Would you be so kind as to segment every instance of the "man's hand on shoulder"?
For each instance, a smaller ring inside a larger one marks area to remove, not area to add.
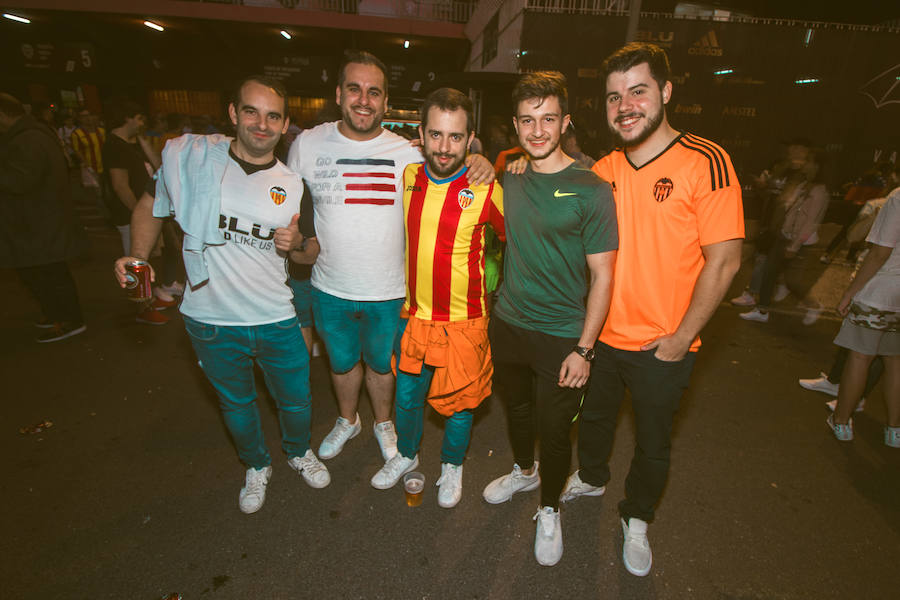
[[[496,177],[493,167],[486,157],[479,154],[469,154],[465,160],[465,164],[468,168],[468,178],[469,182],[476,185],[493,183]]]
[[[528,163],[528,159],[525,155],[515,160],[507,163],[505,171],[512,174],[517,175],[524,173],[527,167]]]

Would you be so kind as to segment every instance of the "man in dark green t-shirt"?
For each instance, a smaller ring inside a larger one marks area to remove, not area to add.
[[[565,76],[555,71],[524,74],[513,90],[514,123],[521,145],[531,158],[524,174],[507,174],[504,183],[504,202],[507,237],[503,282],[489,328],[494,367],[494,388],[507,404],[508,426],[515,462],[512,472],[491,482],[482,493],[487,502],[496,504],[508,500],[514,493],[541,488],[541,501],[536,516],[535,557],[540,564],[550,566],[559,562],[563,549],[558,504],[571,458],[570,429],[589,375],[594,346],[609,307],[618,237],[614,202],[610,186],[564,153],[558,143],[569,122]],[[540,467],[534,459],[535,422],[541,439]]]

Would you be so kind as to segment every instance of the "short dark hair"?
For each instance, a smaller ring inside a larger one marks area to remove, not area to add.
[[[614,52],[605,59],[601,67],[604,82],[612,72],[625,72],[642,63],[647,63],[653,78],[661,90],[670,79],[670,66],[667,54],[662,48],[654,44],[646,42],[631,42]]]
[[[0,112],[2,112],[9,117],[22,117],[25,113],[24,107],[20,101],[12,95],[5,93],[0,93]]]
[[[359,64],[375,66],[382,72],[384,80],[384,93],[388,94],[388,77],[387,68],[383,62],[375,56],[369,52],[365,51],[349,50],[345,51],[344,58],[340,66],[338,74],[338,86],[342,87],[345,81],[345,73],[347,65],[352,64]]]
[[[112,100],[107,107],[105,112],[108,129],[114,129],[120,127],[125,124],[126,120],[140,114],[146,114],[141,105],[127,98],[120,98]]]
[[[286,87],[282,81],[265,75],[250,75],[241,80],[234,89],[231,101],[237,110],[240,106],[242,97],[241,94],[244,86],[248,83],[253,82],[258,83],[273,90],[284,102],[284,108],[282,114],[284,118],[288,117],[288,96]]]
[[[543,98],[554,96],[558,98],[562,115],[568,114],[568,98],[566,77],[560,71],[538,71],[523,75],[513,88],[512,96],[513,114],[516,115],[520,103],[525,100],[535,98]]]
[[[434,91],[426,98],[421,107],[420,112],[420,121],[423,128],[427,125],[427,118],[429,110],[433,107],[435,107],[442,111],[451,112],[461,109],[465,111],[466,115],[466,121],[467,133],[472,133],[475,129],[473,104],[470,98],[458,90],[452,88],[444,87]]]

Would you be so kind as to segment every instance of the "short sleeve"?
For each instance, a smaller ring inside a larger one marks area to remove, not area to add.
[[[742,191],[729,156],[722,151],[714,165],[724,165],[725,170],[724,177],[711,176],[708,163],[699,169],[694,192],[694,208],[697,220],[699,243],[704,246],[734,239],[743,239],[745,235],[742,202]]]
[[[900,188],[896,188],[890,195],[876,218],[868,235],[866,241],[883,247],[896,248],[900,237]]]
[[[312,198],[310,190],[304,179],[303,184],[304,189],[300,204],[300,211],[299,228],[302,235],[306,238],[316,237],[314,217],[314,212]]]
[[[582,228],[582,243],[585,255],[601,253],[618,249],[618,230],[615,204],[613,198],[611,187],[608,182],[602,181],[594,188],[595,192],[584,204],[584,218]]]

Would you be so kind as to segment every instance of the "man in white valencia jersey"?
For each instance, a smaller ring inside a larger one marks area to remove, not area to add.
[[[366,52],[347,53],[339,72],[336,100],[343,118],[305,131],[294,142],[288,155],[288,166],[303,177],[312,191],[317,237],[321,250],[312,272],[314,320],[329,356],[340,417],[319,448],[319,456],[325,460],[339,454],[347,441],[359,434],[362,429],[358,411],[359,394],[364,377],[374,413],[374,433],[385,461],[397,454],[395,427],[390,419],[394,382],[390,362],[405,294],[402,172],[407,164],[423,161],[420,152],[405,139],[381,127],[388,99],[386,66],[376,57]],[[485,158],[474,154],[467,159],[473,184],[493,180],[493,168]]]
[[[287,282],[286,259],[311,263],[318,249],[312,221],[300,214],[305,187],[301,178],[275,159],[273,149],[288,126],[285,89],[279,82],[263,77],[249,77],[240,85],[228,112],[236,128],[236,137],[188,135],[169,141],[163,153],[163,165],[157,175],[155,189],[148,189],[133,211],[131,256],[119,259],[114,267],[121,286],[125,283],[125,262],[147,258],[159,234],[163,217],[173,215],[186,234],[183,249],[188,280],[181,309],[187,331],[204,372],[217,391],[223,418],[247,472],[239,498],[239,509],[248,514],[261,508],[272,469],[259,418],[253,372],[254,361],[262,368],[270,393],[276,401],[282,434],[282,445],[290,466],[314,489],[329,485],[330,474],[309,447],[311,410],[309,360]]]

